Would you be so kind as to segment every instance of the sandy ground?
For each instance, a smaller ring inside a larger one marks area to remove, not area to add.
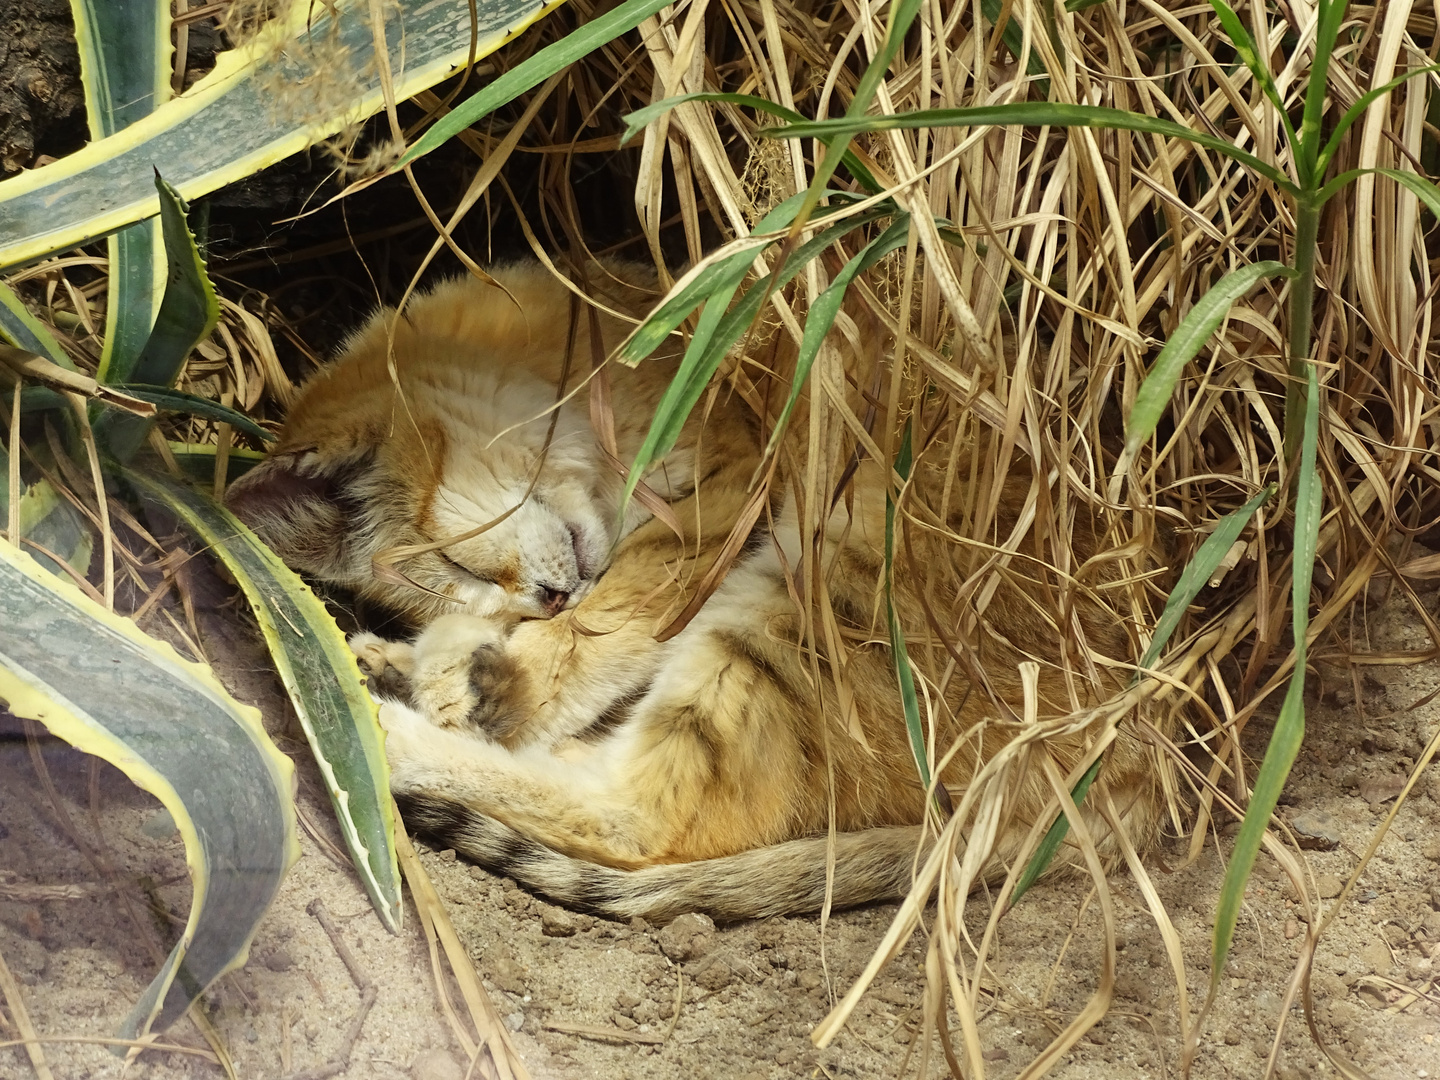
[[[421,856],[535,1078],[670,1078],[894,1077],[920,1074],[919,1019],[923,947],[916,939],[883,974],[833,1047],[815,1050],[809,1032],[861,970],[895,911],[890,905],[836,914],[823,931],[817,918],[790,918],[719,928],[691,915],[666,928],[614,923],[565,912],[441,851]],[[412,909],[399,937],[383,930],[347,867],[331,852],[338,840],[316,772],[292,736],[288,710],[244,621],[224,607],[202,618],[203,645],[239,698],[257,703],[300,767],[304,854],[258,934],[247,966],[212,989],[204,1006],[243,1078],[327,1077],[461,1080],[464,1063],[436,1004],[427,951]],[[181,847],[163,811],[114,772],[52,741],[42,750],[61,805],[92,852],[88,858],[63,826],[13,721],[0,720],[0,953],[14,973],[36,1027],[45,1037],[110,1036],[177,933],[190,897]],[[1313,985],[1319,1036],[1376,1079],[1440,1077],[1440,767],[1431,767],[1419,783],[1319,950]],[[1320,814],[1339,845],[1301,853],[1321,895],[1336,893],[1392,804],[1397,784],[1440,725],[1440,666],[1359,668],[1357,700],[1347,671],[1326,683],[1311,706],[1307,743],[1281,803],[1285,818]],[[1100,923],[1086,882],[1044,882],[1004,921],[981,1023],[988,1077],[1011,1078],[1085,1005],[1100,972]],[[1193,1075],[1204,1079],[1260,1076],[1303,932],[1301,909],[1277,864],[1262,854]],[[1105,1020],[1055,1066],[1052,1076],[1108,1080],[1175,1075],[1181,1055],[1175,981],[1140,891],[1121,873],[1112,888],[1121,938],[1115,1005]],[[1182,937],[1192,1012],[1208,979],[1209,931],[1230,831],[1222,828],[1198,860],[1180,870],[1184,845],[1163,843],[1146,862]],[[1297,1006],[1287,1021],[1278,1074],[1284,1080],[1339,1075],[1319,1051]],[[46,1057],[59,1080],[121,1076],[122,1061],[93,1043],[48,1043]],[[346,1037],[361,997],[310,906],[318,899],[379,995],[345,1061]],[[1428,644],[1413,617],[1393,607],[1357,632],[1368,649],[1422,649]],[[126,1074],[147,1079],[223,1076],[218,1066],[192,1053],[150,1050]],[[0,1079],[33,1076],[8,1013],[0,1010]],[[197,1051],[206,1046],[194,1024],[183,1020],[164,1040]],[[972,928],[984,925],[984,898],[973,901]],[[937,1051],[926,1071],[946,1075]]]

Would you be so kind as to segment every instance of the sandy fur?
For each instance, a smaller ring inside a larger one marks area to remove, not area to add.
[[[568,294],[535,266],[497,270],[527,317],[497,290],[467,280],[441,286],[398,322],[382,312],[304,392],[271,459],[242,483],[232,500],[297,566],[399,609],[424,628],[412,644],[359,637],[355,650],[380,684],[409,686],[382,706],[394,789],[413,822],[472,857],[565,902],[613,914],[659,917],[698,907],[728,918],[816,907],[824,847],[804,841],[834,826],[844,835],[835,886],[837,903],[863,902],[903,892],[926,804],[907,739],[877,586],[883,571],[884,473],[866,460],[827,521],[819,556],[836,625],[847,642],[841,692],[823,644],[813,663],[785,575],[803,561],[794,505],[779,505],[720,587],[681,634],[661,643],[655,636],[682,607],[738,517],[759,458],[758,429],[733,396],[716,398],[655,473],[686,535],[639,511],[619,525],[619,474],[604,461],[580,403],[565,407],[532,500],[503,524],[445,552],[471,575],[427,555],[404,567],[411,579],[454,598],[448,602],[375,578],[368,561],[383,547],[474,529],[517,502],[538,463],[546,421],[505,429],[553,404],[572,319]],[[970,647],[976,681],[962,671],[942,680],[920,597],[906,592],[908,559],[926,567],[928,605],[948,617],[970,602],[959,590],[982,555],[937,540],[938,530],[914,529],[897,565],[896,609],[933,698],[938,748],[966,739],[942,778],[956,800],[977,768],[1020,730],[1022,662],[1038,663],[1041,715],[1061,715],[1097,704],[1120,686],[1104,665],[1076,662],[1079,637],[1094,653],[1124,662],[1132,647],[1125,621],[1085,587],[1065,591],[1021,559],[988,597]],[[1159,796],[1151,754],[1122,730],[1099,781],[1140,841],[1156,826]],[[632,371],[613,368],[617,442],[624,461],[634,453],[675,365],[663,354]],[[1039,767],[1023,769],[1010,787],[996,867],[1051,798]],[[1001,531],[1028,529],[1020,513],[1028,480],[1005,483],[999,494]],[[1046,744],[1062,775],[1085,751],[1084,732]],[[1079,559],[1105,564],[1081,520],[1071,545]],[[588,368],[588,318],[579,318],[572,364]],[[548,584],[569,595],[562,609],[544,610],[535,589]],[[618,287],[608,300],[643,312],[644,294]],[[912,482],[928,491],[945,478],[923,462]],[[393,333],[400,394],[386,369],[386,334]],[[605,319],[605,347],[619,343],[622,326]],[[612,265],[615,276],[640,282],[639,272]]]

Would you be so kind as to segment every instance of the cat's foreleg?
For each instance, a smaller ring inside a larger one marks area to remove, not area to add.
[[[480,735],[437,726],[418,711],[397,702],[384,702],[379,716],[386,733],[386,753],[390,762],[392,791],[404,803],[421,808],[421,817],[463,819],[468,812],[492,818],[545,845],[569,855],[618,867],[645,866],[662,840],[663,828],[624,793],[623,762],[601,753],[574,760],[533,745],[513,751]]]

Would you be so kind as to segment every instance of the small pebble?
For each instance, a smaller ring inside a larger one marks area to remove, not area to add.
[[[272,971],[283,972],[290,970],[294,964],[293,956],[287,949],[277,948],[266,955],[262,961],[265,967]]]
[[[509,1014],[504,1018],[504,1022],[507,1028],[513,1032],[518,1032],[523,1025],[525,1017],[522,1011],[517,1010]]]
[[[1341,843],[1340,823],[1335,816],[1323,811],[1313,810],[1297,813],[1290,821],[1290,826],[1302,848],[1321,850],[1332,850]]]
[[[546,906],[541,913],[541,924],[542,934],[549,937],[572,937],[577,931],[577,924],[574,916],[569,912],[561,908]]]
[[[1292,940],[1298,936],[1299,932],[1299,923],[1297,919],[1293,918],[1288,918],[1284,927],[1284,936],[1286,940]]]
[[[1317,876],[1316,883],[1319,895],[1323,899],[1338,897],[1344,886],[1344,880],[1336,875],[1325,874]]]

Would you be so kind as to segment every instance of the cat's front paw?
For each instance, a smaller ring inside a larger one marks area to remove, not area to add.
[[[508,626],[496,620],[455,613],[434,621],[416,640],[411,681],[414,702],[437,726],[479,732],[493,739],[503,740],[521,724],[524,711],[519,707],[525,690],[525,674],[504,649]]]
[[[414,647],[408,643],[387,640],[367,631],[350,636],[348,644],[366,678],[369,690],[376,699],[387,699],[408,703],[412,703],[412,678],[414,667]]]

